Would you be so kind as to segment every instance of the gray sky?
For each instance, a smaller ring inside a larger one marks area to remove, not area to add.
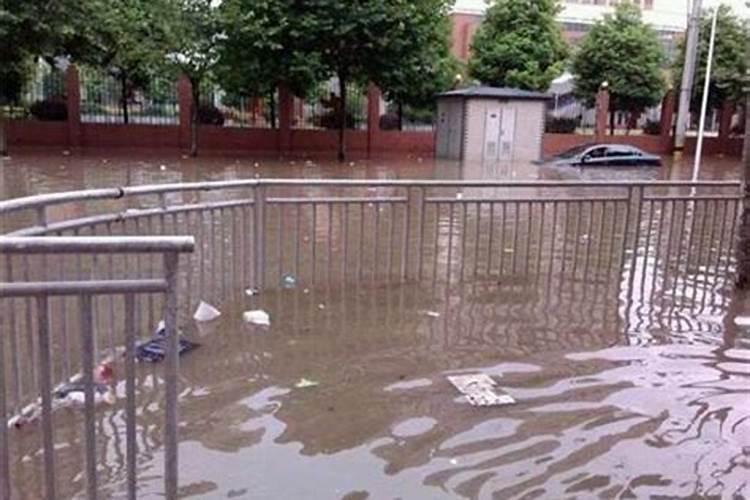
[[[703,0],[704,7],[711,7],[723,3],[732,7],[737,13],[746,17],[750,17],[750,10],[745,5],[745,0]],[[685,6],[688,0],[660,0],[656,3],[660,4],[659,10],[669,10],[673,5],[676,11],[685,11]],[[485,4],[485,0],[456,0],[455,8],[464,9],[482,9]]]

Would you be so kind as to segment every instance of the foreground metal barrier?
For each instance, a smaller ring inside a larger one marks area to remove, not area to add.
[[[436,287],[476,284],[482,289],[503,288],[520,303],[549,309],[579,307],[583,315],[603,303],[608,314],[587,319],[587,324],[617,322],[617,328],[646,337],[651,323],[678,321],[687,314],[697,316],[723,307],[724,290],[734,271],[734,241],[742,188],[738,182],[529,182],[354,180],[250,180],[114,188],[36,196],[0,202],[0,232],[12,236],[77,238],[183,234],[196,238],[195,252],[183,256],[174,280],[181,306],[176,311],[178,325],[187,326],[193,309],[201,299],[218,306],[243,299],[248,287],[270,291],[288,286],[307,289],[342,290],[356,286],[386,287],[407,282]],[[42,381],[49,377],[51,385],[68,380],[82,363],[73,333],[89,329],[84,320],[71,317],[76,304],[63,297],[49,297],[47,321],[58,336],[50,359],[45,358],[37,321],[39,303],[15,298],[2,314],[4,361],[8,399],[6,415],[13,415],[37,399]],[[7,253],[0,263],[0,282],[68,281],[81,282],[158,280],[174,270],[151,252],[35,255],[27,249]],[[130,305],[121,304],[111,295],[92,298],[95,353],[98,360],[132,341],[128,332],[152,333],[164,306],[154,294],[134,296]],[[134,307],[133,328],[121,328],[122,322]],[[37,360],[39,370],[18,360]],[[167,468],[164,475],[176,479],[176,469]]]
[[[54,383],[52,373],[51,345],[54,341],[50,320],[50,297],[78,297],[81,341],[81,375],[85,396],[85,451],[86,489],[89,499],[98,498],[95,414],[95,386],[92,378],[96,361],[93,298],[99,296],[123,295],[124,299],[125,365],[126,401],[127,481],[128,498],[136,499],[136,453],[135,361],[136,329],[135,294],[162,294],[166,296],[166,305],[164,313],[167,342],[165,366],[166,399],[165,440],[165,493],[167,498],[176,498],[178,481],[177,442],[177,407],[178,339],[176,328],[178,300],[176,287],[178,254],[193,251],[194,239],[187,237],[2,237],[0,241],[0,255],[16,255],[147,254],[163,254],[165,274],[162,279],[54,281],[0,283],[0,299],[33,299],[36,305],[37,321],[37,344],[40,403],[35,402],[18,417],[25,418],[39,410],[43,440],[45,497],[52,499],[57,498],[53,413]],[[5,420],[0,428],[0,496],[10,499],[9,436]],[[4,362],[0,372],[0,414],[7,416],[5,366],[6,355],[4,338],[0,343],[0,359]],[[11,380],[18,381],[19,370],[12,370]]]

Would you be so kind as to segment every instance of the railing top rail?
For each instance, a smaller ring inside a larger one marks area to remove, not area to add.
[[[37,296],[42,295],[55,296],[78,295],[116,295],[132,293],[165,293],[168,289],[168,285],[165,279],[145,279],[143,280],[117,280],[105,281],[101,280],[87,281],[59,282],[14,282],[0,283],[0,298]]]
[[[315,187],[394,187],[407,188],[411,187],[428,188],[623,188],[642,187],[646,188],[691,187],[711,187],[740,188],[742,184],[738,181],[578,181],[551,181],[543,180],[521,181],[465,180],[410,180],[348,179],[242,179],[227,181],[214,181],[119,187],[34,195],[26,197],[0,201],[0,214],[72,202],[79,202],[158,194],[197,191],[214,191],[224,189],[240,189],[260,186],[275,187],[292,186]]]
[[[152,236],[136,237],[124,236],[90,237],[14,237],[0,237],[0,254],[43,254],[78,253],[91,254],[118,253],[186,253],[193,252],[195,247],[195,239],[191,236]]]

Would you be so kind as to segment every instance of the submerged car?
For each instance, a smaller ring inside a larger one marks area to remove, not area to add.
[[[647,153],[633,146],[612,144],[588,144],[575,147],[550,159],[547,163],[560,166],[602,167],[619,166],[661,166],[661,158],[657,155]]]

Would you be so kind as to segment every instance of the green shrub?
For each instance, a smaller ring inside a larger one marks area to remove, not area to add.
[[[660,135],[661,131],[661,125],[659,121],[653,120],[648,120],[645,124],[643,128],[644,134],[649,135]]]
[[[45,100],[40,100],[33,103],[30,108],[30,112],[33,117],[41,121],[63,121],[67,120],[68,116],[67,106],[65,102],[61,100],[56,100],[49,99]]]
[[[554,117],[548,117],[545,126],[545,132],[550,133],[569,134],[574,133],[579,125],[580,119],[578,118]]]

